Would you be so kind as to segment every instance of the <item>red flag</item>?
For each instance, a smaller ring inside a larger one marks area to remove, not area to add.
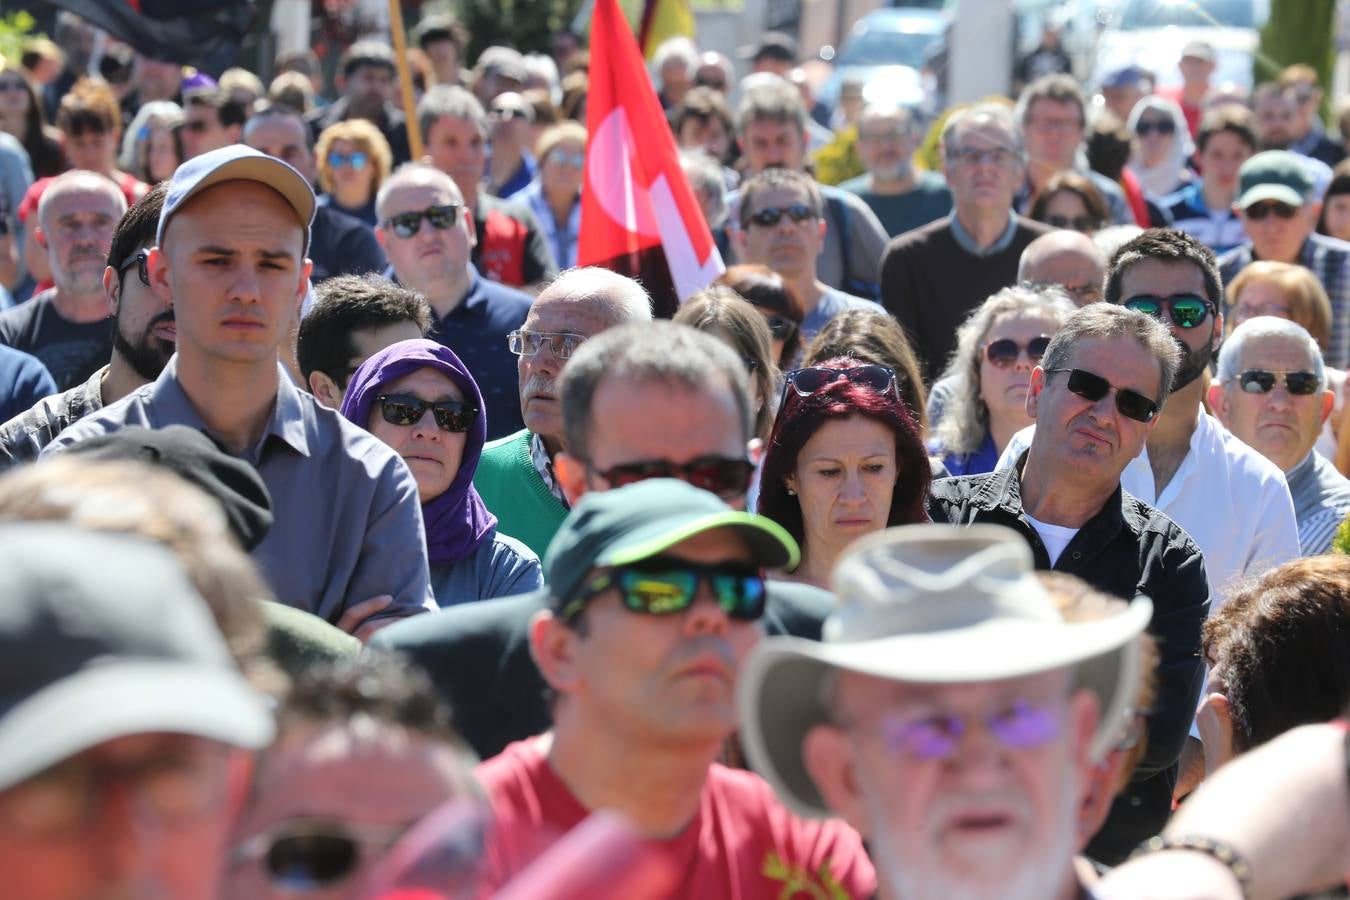
[[[679,164],[676,146],[634,37],[615,0],[596,0],[590,42],[590,80],[587,101],[588,136],[577,264],[602,266],[640,280],[653,297],[654,313],[670,316],[679,303],[723,272],[723,264],[697,200]]]

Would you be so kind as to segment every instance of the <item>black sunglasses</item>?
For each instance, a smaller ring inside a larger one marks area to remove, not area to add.
[[[287,823],[250,839],[236,849],[233,855],[236,863],[260,859],[272,885],[287,891],[302,892],[321,890],[343,881],[355,872],[366,854],[381,855],[395,844],[406,828],[379,828],[338,822],[300,820]]]
[[[776,340],[784,341],[788,340],[798,327],[797,323],[786,317],[778,315],[769,315],[766,319],[771,335]]]
[[[1248,370],[1239,374],[1239,384],[1245,393],[1268,393],[1272,391],[1279,380],[1279,376],[1283,376],[1285,386],[1291,395],[1305,396],[1314,394],[1320,386],[1320,382],[1315,373],[1306,371],[1286,372],[1278,372],[1262,370]]]
[[[1172,135],[1175,131],[1175,123],[1170,120],[1157,120],[1155,121],[1139,121],[1136,126],[1136,133],[1141,136],[1146,136],[1151,133],[1155,132],[1161,135]]]
[[[606,470],[591,468],[593,472],[606,480],[614,488],[654,478],[675,478],[716,495],[725,500],[742,496],[747,492],[754,467],[749,460],[716,456],[703,456],[681,465],[664,460],[650,460],[617,465]]]
[[[448,230],[456,224],[462,205],[457,203],[433,206],[421,211],[410,212],[392,216],[384,222],[385,228],[390,228],[398,237],[406,239],[414,237],[420,230],[423,217],[437,230]]]
[[[799,396],[806,397],[843,379],[857,385],[869,388],[879,393],[885,393],[895,382],[895,371],[889,367],[873,364],[868,364],[846,368],[838,368],[819,366],[812,366],[794,370],[787,373],[786,382]]]
[[[1044,223],[1054,228],[1067,229],[1079,232],[1086,232],[1095,231],[1101,224],[1100,220],[1089,215],[1071,217],[1055,214],[1046,214],[1043,219]]]
[[[746,567],[725,564],[705,566],[674,559],[664,561],[658,558],[633,565],[614,567],[596,577],[564,606],[560,616],[565,622],[574,619],[594,596],[612,587],[617,588],[625,608],[634,612],[657,616],[677,614],[691,608],[702,583],[708,584],[718,604],[728,617],[740,621],[755,621],[763,615],[766,602],[765,580],[762,572]]]
[[[1271,213],[1284,220],[1290,220],[1295,216],[1299,208],[1279,201],[1271,201],[1269,202],[1258,202],[1246,208],[1244,212],[1247,217],[1256,221],[1264,220]]]
[[[442,430],[453,433],[467,432],[472,426],[478,413],[477,409],[461,401],[446,401],[432,402],[408,395],[382,395],[375,399],[380,406],[383,419],[390,424],[402,426],[413,426],[422,419],[428,409],[432,411],[437,426]]]
[[[1050,341],[1049,336],[1039,336],[1032,339],[1024,346],[1009,338],[992,341],[985,345],[985,356],[989,363],[998,368],[1007,368],[1016,364],[1022,353],[1025,352],[1032,363],[1038,363],[1044,355]]]
[[[1144,423],[1150,422],[1156,415],[1159,409],[1158,404],[1141,394],[1129,389],[1115,388],[1103,377],[1081,369],[1054,368],[1044,370],[1049,374],[1068,372],[1067,388],[1072,393],[1094,403],[1102,399],[1109,391],[1116,390],[1115,404],[1118,411],[1128,418]]]
[[[138,277],[142,284],[148,287],[151,285],[148,273],[148,252],[142,249],[136,255],[125,260],[118,266],[119,285],[124,281],[127,272],[133,264],[137,266]]]
[[[1125,300],[1123,304],[1126,308],[1137,311],[1161,321],[1164,308],[1173,324],[1184,329],[1195,328],[1202,324],[1214,309],[1214,305],[1207,299],[1196,294],[1184,293],[1162,297],[1151,295],[1136,295]]]
[[[784,207],[767,207],[747,216],[747,224],[754,224],[765,227],[772,227],[777,225],[785,215],[794,223],[800,223],[818,218],[816,211],[804,204],[799,203]]]

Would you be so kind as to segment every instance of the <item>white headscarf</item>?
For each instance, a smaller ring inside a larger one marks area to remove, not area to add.
[[[1171,154],[1159,164],[1151,167],[1143,165],[1136,145],[1128,165],[1138,178],[1145,192],[1154,197],[1160,198],[1175,191],[1185,183],[1186,161],[1195,150],[1183,111],[1176,102],[1154,95],[1149,95],[1139,100],[1131,111],[1127,126],[1133,136],[1140,119],[1145,112],[1152,110],[1168,115],[1175,124]]]

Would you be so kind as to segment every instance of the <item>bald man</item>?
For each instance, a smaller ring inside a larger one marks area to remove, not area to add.
[[[43,193],[37,212],[37,226],[33,237],[45,253],[55,285],[23,304],[0,314],[0,343],[36,356],[47,367],[61,392],[81,384],[106,363],[112,353],[112,331],[107,322],[111,312],[103,284],[103,275],[114,229],[127,209],[126,200],[118,186],[102,175],[87,170],[73,170],[55,178]]]
[[[1068,230],[1058,230],[1035,239],[1025,248],[1019,260],[1018,281],[1062,286],[1080,307],[1102,299],[1103,284],[1107,260],[1103,253],[1090,238],[1079,232]]]

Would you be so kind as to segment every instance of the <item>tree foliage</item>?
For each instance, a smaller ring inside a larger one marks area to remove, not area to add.
[[[1337,24],[1335,0],[1271,0],[1270,17],[1261,30],[1259,47],[1253,61],[1255,84],[1275,80],[1283,68],[1296,63],[1307,64],[1317,71],[1324,94],[1324,117],[1333,82],[1334,56],[1334,38]]]
[[[551,35],[570,27],[584,0],[462,0],[461,9],[462,20],[472,36],[468,56],[472,61],[487,47],[497,45],[511,46],[523,53],[549,53]]]

